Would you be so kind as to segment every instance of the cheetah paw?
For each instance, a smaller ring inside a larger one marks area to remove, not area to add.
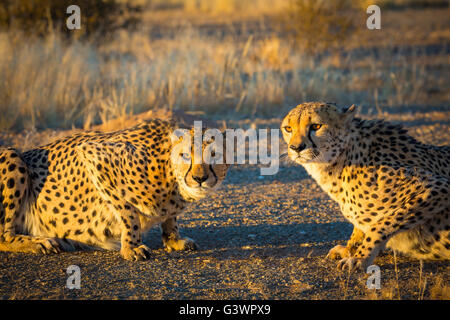
[[[178,251],[194,251],[198,249],[198,247],[194,240],[187,237],[184,237],[186,238],[175,240],[170,240],[164,243],[165,249],[167,252]]]
[[[365,259],[352,257],[347,257],[349,258],[344,258],[339,261],[338,264],[338,269],[343,270],[347,269],[350,271],[357,269],[365,270],[366,269],[365,267],[366,263]]]
[[[62,252],[62,248],[55,238],[43,238],[41,239],[35,239],[34,242],[35,246],[32,250],[32,252],[37,253],[47,254],[58,253]]]
[[[347,247],[342,245],[337,245],[331,249],[328,253],[326,257],[326,258],[336,260],[334,259],[342,258],[346,258],[350,257],[350,253]]]
[[[150,249],[145,245],[143,244],[137,247],[131,247],[125,246],[127,247],[122,247],[120,252],[122,257],[126,260],[135,261],[139,261],[148,260],[150,257]]]

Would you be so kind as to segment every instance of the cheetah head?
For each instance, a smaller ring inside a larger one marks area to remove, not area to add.
[[[350,124],[356,113],[356,106],[354,105],[344,110],[338,109],[334,104],[317,102],[310,102],[301,104],[291,110],[283,120],[281,126],[281,130],[285,141],[288,145],[288,154],[291,159],[299,164],[314,163],[330,163],[335,161],[346,147],[351,139]]]
[[[178,134],[173,133],[171,137],[172,142],[171,157],[171,165],[182,194],[187,198],[195,200],[203,198],[216,189],[221,185],[225,178],[230,165],[225,163],[225,139],[223,139],[223,133],[215,129],[208,130],[209,135],[205,133],[205,129],[203,129],[199,143],[194,136],[194,129],[189,130],[177,130]]]

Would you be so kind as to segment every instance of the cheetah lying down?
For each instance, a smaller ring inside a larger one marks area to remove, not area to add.
[[[109,133],[90,132],[74,135],[22,154],[11,148],[0,149],[0,251],[53,253],[89,248],[120,249],[121,256],[128,260],[144,260],[149,258],[149,248],[142,243],[142,235],[157,223],[161,226],[163,243],[167,251],[196,248],[193,240],[179,236],[176,218],[188,203],[206,197],[223,182],[229,166],[225,164],[207,164],[201,161],[194,161],[193,140],[175,134],[173,124],[159,120],[154,120],[130,129]],[[202,155],[211,142],[201,145]],[[191,154],[184,151],[191,150]]]
[[[422,144],[407,134],[403,128],[381,121],[367,121],[355,118],[356,107],[354,106],[342,111],[332,104],[314,102],[301,104],[289,112],[282,122],[281,127],[284,139],[288,144],[288,154],[291,159],[304,167],[330,197],[339,203],[342,213],[354,225],[354,231],[346,246],[337,246],[328,253],[330,258],[340,258],[339,267],[352,269],[357,266],[365,269],[386,245],[391,248],[417,259],[444,260],[450,259],[450,201],[449,197],[450,183],[450,147],[439,147]]]

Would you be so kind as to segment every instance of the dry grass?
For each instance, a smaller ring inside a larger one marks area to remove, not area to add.
[[[423,277],[423,260],[420,260],[419,280],[418,285],[418,300],[423,300],[424,294],[427,286],[427,282],[426,278]]]
[[[319,0],[294,0],[287,11],[288,17],[285,24],[288,31],[292,32],[295,37],[295,44],[300,48],[312,54],[319,52],[329,48],[333,49],[345,46],[345,42],[351,37],[349,36],[362,28],[356,28],[361,16],[364,11],[357,5],[357,2],[349,0],[337,0],[333,1]]]
[[[430,90],[439,93],[445,85],[446,79],[445,74],[431,73],[427,70],[433,62],[418,50],[407,56],[397,53],[384,53],[380,56],[334,53],[319,60],[296,50],[290,46],[287,40],[276,36],[265,37],[257,40],[251,36],[241,41],[230,36],[223,39],[209,37],[192,28],[185,28],[173,37],[151,38],[143,32],[118,32],[113,41],[103,44],[74,41],[67,43],[58,34],[52,33],[45,39],[37,38],[25,39],[19,34],[0,34],[0,110],[1,114],[0,129],[69,128],[74,125],[87,128],[94,124],[131,113],[136,113],[155,108],[202,110],[208,114],[261,115],[273,115],[279,111],[280,106],[285,107],[300,101],[315,100],[337,101],[342,104],[354,103],[379,107],[428,103]]]
[[[289,7],[294,2],[299,0],[279,0],[275,1],[271,0],[118,0],[118,2],[122,2],[145,6],[154,9],[159,9],[172,10],[177,9],[185,12],[218,13],[231,13],[235,14],[244,12],[245,15],[272,13],[278,11],[282,11]],[[344,0],[353,6],[366,9],[369,5],[376,4],[383,8],[393,6],[408,6],[415,5],[419,6],[434,5],[441,5],[445,6],[446,0]],[[321,0],[316,0],[316,2],[328,2]]]
[[[278,1],[264,0],[193,0],[186,0],[182,1],[178,1],[187,12],[194,12],[223,13],[233,13],[241,11],[253,11],[257,14],[267,13],[275,11],[279,11],[286,8],[291,0],[280,0]]]
[[[245,12],[246,15],[253,14],[273,13],[275,11],[281,11],[287,7],[292,0],[280,0],[276,1],[270,0],[118,0],[118,2],[133,3],[131,4],[143,6],[155,10],[177,10],[189,13],[201,13],[205,14],[226,13],[234,13]]]
[[[370,273],[359,272],[351,273],[347,271],[342,271],[337,273],[336,282],[339,289],[338,291],[339,299],[345,300],[350,299],[354,299],[358,295],[360,299],[369,300],[450,300],[450,289],[446,270],[440,274],[429,269],[433,266],[433,262],[429,262],[425,269],[423,262],[419,262],[418,268],[416,270],[417,261],[412,262],[408,271],[401,259],[396,253],[389,257],[382,258],[376,262],[379,264],[384,259],[386,263],[383,268],[381,264],[381,280],[379,289],[371,288],[368,287],[368,281]]]
[[[450,286],[446,283],[441,275],[439,275],[435,277],[433,286],[431,287],[430,292],[430,298],[434,300],[450,300]]]

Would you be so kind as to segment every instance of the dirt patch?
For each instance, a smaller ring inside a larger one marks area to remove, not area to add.
[[[46,256],[26,254],[0,252],[0,297],[4,299],[236,299],[363,299],[386,298],[420,299],[420,262],[397,257],[398,274],[395,272],[393,255],[389,254],[377,258],[375,262],[381,269],[381,290],[370,290],[365,286],[369,275],[359,272],[350,275],[336,269],[336,262],[324,259],[327,251],[335,245],[343,242],[351,235],[352,226],[344,220],[337,207],[306,174],[301,168],[285,167],[276,177],[259,179],[259,170],[241,170],[235,167],[229,174],[228,181],[216,197],[191,206],[179,221],[182,234],[195,239],[201,249],[195,252],[166,253],[163,249],[158,228],[152,229],[146,240],[147,245],[154,250],[152,258],[145,262],[130,262],[122,260],[118,252],[80,252]],[[425,263],[422,273],[422,279],[427,279],[426,288],[423,298],[433,298],[445,291],[449,281],[449,263]],[[78,265],[81,270],[81,290],[70,290],[66,288],[67,275],[66,270],[69,265]]]
[[[121,259],[119,253],[102,251],[66,253],[47,256],[0,252],[0,298],[9,299],[295,299],[449,299],[449,262],[426,262],[421,269],[420,262],[400,257],[396,259],[388,252],[374,260],[381,270],[381,289],[369,290],[366,285],[369,274],[358,272],[350,274],[336,270],[336,262],[325,259],[327,251],[337,244],[343,244],[351,234],[352,226],[344,219],[337,206],[306,173],[303,168],[286,163],[274,176],[261,176],[258,166],[245,165],[232,167],[224,185],[216,196],[189,207],[179,220],[181,233],[196,240],[199,247],[199,251],[167,253],[163,250],[158,228],[153,228],[144,241],[154,252],[150,261],[133,263]],[[430,116],[412,116],[408,113],[403,118],[398,114],[395,119],[409,125],[412,134],[424,142],[447,145],[450,141],[447,118],[436,117],[434,122],[429,122]],[[81,268],[81,290],[66,289],[67,268],[72,264]],[[280,119],[256,120],[257,127],[277,128]]]

